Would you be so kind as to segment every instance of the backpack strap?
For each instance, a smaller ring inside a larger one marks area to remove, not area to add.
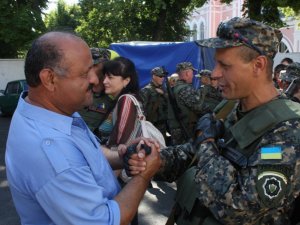
[[[141,108],[140,104],[136,98],[136,97],[130,94],[123,94],[125,95],[121,95],[118,101],[123,97],[127,97],[131,99],[131,100],[134,104],[136,106],[137,112],[139,119],[141,119],[145,120],[145,117]]]

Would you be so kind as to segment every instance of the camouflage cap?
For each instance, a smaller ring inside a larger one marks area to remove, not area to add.
[[[276,29],[257,21],[252,20],[248,18],[243,18],[235,17],[227,21],[220,23],[217,30],[217,37],[198,41],[196,42],[201,46],[216,48],[225,48],[237,46],[245,45],[255,50],[261,54],[261,55],[265,55],[273,59],[277,53],[279,44],[282,38],[282,34],[280,30]]]
[[[176,73],[180,72],[181,71],[191,69],[195,71],[197,71],[193,66],[191,62],[180,62],[182,63],[178,63],[176,66]]]
[[[108,49],[102,48],[96,48],[92,47],[94,48],[90,48],[92,55],[92,59],[93,57],[94,64],[97,64],[101,62],[109,60],[111,57],[111,53]]]
[[[211,71],[206,69],[202,70],[198,73],[200,74],[195,75],[196,77],[200,77],[204,76],[211,77]]]
[[[154,75],[161,77],[164,77],[166,75],[166,71],[161,67],[156,67],[151,70],[151,74]]]
[[[299,78],[300,78],[300,63],[296,62],[294,62],[287,66],[286,71],[286,72],[282,77],[281,79],[284,81],[288,82],[292,82],[294,79]]]

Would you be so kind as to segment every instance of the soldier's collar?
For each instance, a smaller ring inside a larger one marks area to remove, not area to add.
[[[152,79],[151,84],[156,88],[162,88],[162,85],[160,85],[156,84]]]

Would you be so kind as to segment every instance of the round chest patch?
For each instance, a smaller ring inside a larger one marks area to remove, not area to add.
[[[266,206],[270,207],[274,207],[279,204],[285,195],[285,194],[287,187],[287,177],[282,173],[275,171],[262,171],[258,176],[256,187],[260,199]]]
[[[272,178],[267,178],[264,183],[263,186],[264,191],[265,195],[271,199],[278,196],[281,190],[282,192],[281,184],[280,180],[279,180],[275,177],[270,177]]]

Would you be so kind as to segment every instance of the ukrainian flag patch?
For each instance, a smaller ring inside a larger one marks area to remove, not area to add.
[[[274,146],[270,147],[263,147],[259,150],[261,150],[261,159],[282,159],[282,150],[280,146]]]

